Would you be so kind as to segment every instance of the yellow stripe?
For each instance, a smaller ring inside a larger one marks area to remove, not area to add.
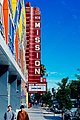
[[[17,1],[16,0],[12,0],[12,6],[13,18],[14,16],[16,11]]]
[[[26,11],[25,13],[25,6],[23,2],[23,8],[24,20],[24,26],[26,26],[26,13],[25,15]]]
[[[19,31],[20,39],[21,41],[22,33],[22,10],[21,12],[19,24]]]

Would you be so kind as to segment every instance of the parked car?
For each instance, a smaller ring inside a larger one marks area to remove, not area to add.
[[[59,107],[59,106],[56,105],[54,106],[55,105],[51,106],[50,110],[56,114],[62,113],[62,111]]]
[[[54,107],[54,112],[55,114],[59,114],[62,113],[62,110],[56,107]]]
[[[76,115],[77,120],[80,120],[80,103],[77,108]]]
[[[70,120],[70,111],[69,110],[65,110],[64,114],[63,115],[64,120]]]
[[[71,110],[67,110],[64,114],[64,120],[76,120],[76,114],[77,108],[72,108]]]
[[[72,101],[72,106],[71,110],[65,110],[64,115],[64,120],[77,120],[76,111],[77,113],[77,103],[74,101]]]
[[[71,99],[72,103],[72,107],[71,110],[65,110],[64,115],[64,120],[78,120],[77,117],[78,119],[77,114],[77,110],[78,104],[76,99]],[[79,120],[80,120],[80,119],[79,118]]]

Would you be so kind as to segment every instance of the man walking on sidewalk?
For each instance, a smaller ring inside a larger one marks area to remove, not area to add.
[[[4,120],[15,120],[16,118],[16,116],[13,110],[12,111],[12,107],[13,106],[9,105],[7,111],[8,112],[5,112],[4,116]]]

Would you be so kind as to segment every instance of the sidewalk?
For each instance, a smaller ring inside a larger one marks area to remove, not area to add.
[[[32,107],[28,109],[25,110],[28,112],[30,120],[45,120],[44,115],[43,117],[42,109],[38,106],[34,107]]]
[[[59,116],[61,115],[55,114],[55,116],[53,112],[45,111],[47,110],[38,106],[34,106],[28,109],[27,107],[26,110],[28,112],[30,120],[60,120],[60,119],[61,117]],[[60,117],[60,118],[59,118],[57,117]]]
[[[24,109],[28,112],[29,118],[31,120],[61,120],[62,119],[62,115],[58,114],[53,114],[55,113],[48,111],[50,110],[46,110],[48,109],[44,107],[43,108],[38,105],[36,106],[35,104],[34,106],[30,108],[26,108]],[[18,111],[21,109],[18,109],[16,113],[18,113]],[[18,114],[16,114],[16,115],[17,115]]]

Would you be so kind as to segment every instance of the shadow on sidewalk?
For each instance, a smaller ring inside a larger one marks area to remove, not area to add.
[[[47,120],[61,120],[63,119],[57,116],[52,116],[48,115],[50,116],[45,116],[43,117]]]

